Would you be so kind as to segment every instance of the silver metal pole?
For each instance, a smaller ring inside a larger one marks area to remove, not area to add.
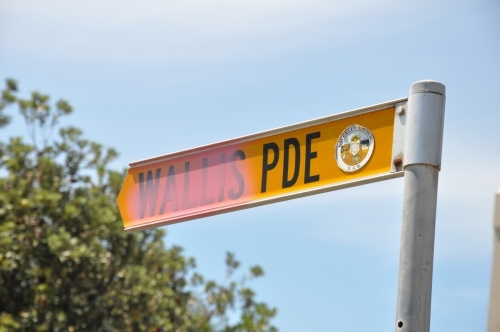
[[[500,188],[496,194],[494,218],[494,248],[493,259],[492,276],[490,292],[489,317],[488,322],[488,332],[500,332]]]
[[[428,332],[430,328],[430,318],[435,227],[438,181],[438,175],[441,165],[442,138],[443,132],[445,97],[445,85],[434,81],[426,80],[411,84],[406,113],[405,154],[403,158],[403,166],[405,171],[403,209],[401,236],[397,304],[396,324],[395,331],[400,332]]]

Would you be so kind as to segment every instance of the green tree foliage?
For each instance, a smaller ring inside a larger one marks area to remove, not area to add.
[[[5,108],[10,104],[14,103],[16,100],[15,94],[17,91],[17,82],[12,79],[7,79],[6,82],[6,87],[2,92],[2,93],[0,101],[0,128],[6,126],[10,121],[10,117],[3,113]]]
[[[8,79],[0,103],[0,126],[6,125],[10,119],[4,112],[8,104],[17,104],[28,128],[31,142],[15,137],[6,142],[0,142],[0,331],[223,331],[277,331],[270,323],[277,310],[255,300],[255,293],[245,285],[251,279],[263,275],[263,270],[256,265],[243,275],[237,273],[240,264],[230,252],[226,256],[227,278],[220,283],[205,279],[195,271],[195,260],[183,255],[182,248],[176,246],[166,247],[163,241],[165,232],[161,230],[151,230],[130,234],[124,232],[115,201],[125,173],[109,169],[108,164],[117,156],[117,152],[84,138],[81,131],[75,127],[61,128],[55,140],[52,133],[60,117],[72,113],[72,108],[67,101],[60,100],[51,108],[49,96],[34,91],[29,99],[17,98],[17,83]]]

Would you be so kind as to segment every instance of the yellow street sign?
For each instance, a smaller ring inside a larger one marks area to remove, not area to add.
[[[403,124],[398,120],[397,107],[405,104],[406,98],[386,103],[251,135],[132,163],[118,198],[118,203],[126,231],[135,231],[257,206],[299,197],[396,177],[404,175],[400,168],[394,166],[394,160],[402,150],[404,139]]]

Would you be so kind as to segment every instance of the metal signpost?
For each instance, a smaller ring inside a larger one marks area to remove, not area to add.
[[[409,97],[268,131],[131,163],[130,167],[117,201],[126,231],[137,231],[325,192],[404,176],[404,197],[396,323],[396,331],[429,331],[434,238],[438,176],[440,170],[445,96],[445,86],[435,81],[420,81],[411,85]]]
[[[489,315],[488,324],[488,332],[500,332],[500,188],[496,194],[494,216],[494,247],[493,258],[492,275],[490,293]]]
[[[442,84],[431,81],[422,81],[411,84],[408,105],[405,150],[403,165],[405,171],[402,226],[401,231],[399,273],[397,302],[396,331],[430,331],[430,317],[432,282],[435,226],[438,182],[438,172],[440,172],[445,98],[445,88]]]

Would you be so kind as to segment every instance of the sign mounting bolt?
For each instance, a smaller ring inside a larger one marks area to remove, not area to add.
[[[405,107],[403,106],[398,106],[396,110],[399,115],[403,115],[405,112]]]

